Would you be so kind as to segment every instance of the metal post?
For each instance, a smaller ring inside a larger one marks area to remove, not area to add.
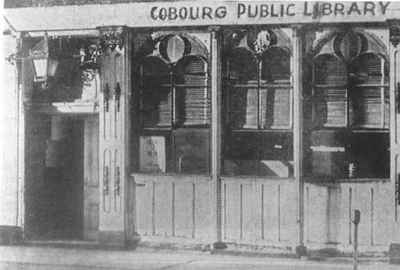
[[[357,270],[358,268],[358,226],[360,222],[360,211],[356,209],[357,210],[354,210],[353,222],[354,224],[354,234],[353,251],[353,270]]]

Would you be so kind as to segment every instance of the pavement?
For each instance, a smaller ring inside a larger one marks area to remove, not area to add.
[[[0,246],[0,269],[15,270],[104,270],[106,269],[115,270],[182,270],[186,269],[193,270],[204,270],[208,269],[223,270],[233,269],[254,270],[290,270],[294,269],[305,270],[313,270],[324,269],[335,270],[354,269],[351,260],[335,259],[331,259],[324,261],[313,261],[306,258],[299,259],[285,258],[256,257],[213,254],[208,252],[194,251],[157,250],[151,249],[141,248],[134,250],[107,250],[76,248],[63,248],[32,246]],[[384,261],[365,260],[360,262],[358,269],[363,270],[370,270],[374,269],[385,270],[400,270],[400,265],[391,265]]]

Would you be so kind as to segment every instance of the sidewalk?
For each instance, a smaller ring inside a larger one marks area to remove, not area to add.
[[[135,270],[172,270],[193,269],[197,270],[214,269],[226,270],[231,269],[248,269],[255,270],[262,269],[279,270],[300,269],[306,270],[329,269],[352,269],[352,265],[351,260],[337,260],[331,259],[327,261],[319,262],[315,261],[283,258],[252,257],[225,255],[214,255],[204,252],[160,250],[155,251],[150,249],[141,248],[136,250],[105,250],[37,247],[15,246],[0,246],[0,269],[8,269],[12,270],[17,269],[29,270],[34,269],[53,270],[75,269],[84,270],[105,269],[126,270],[130,269]],[[385,262],[376,262],[368,261],[360,263],[359,269],[363,269],[370,270],[374,269],[385,270],[399,269],[399,265],[391,265]]]

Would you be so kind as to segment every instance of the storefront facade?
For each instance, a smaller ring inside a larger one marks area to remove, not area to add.
[[[398,102],[400,58],[398,53],[400,38],[399,4],[392,2],[281,2],[265,3],[261,1],[178,1],[81,4],[72,0],[70,5],[13,7],[6,8],[6,19],[18,38],[18,51],[15,57],[21,101],[21,151],[19,181],[18,226],[23,228],[25,239],[76,239],[123,244],[147,242],[224,246],[276,247],[291,250],[331,248],[342,251],[351,251],[353,238],[353,215],[355,208],[361,211],[359,239],[361,251],[387,251],[391,243],[400,242],[399,199],[399,145]],[[57,69],[51,75],[48,67],[45,79],[39,77],[33,52],[44,42],[48,48],[47,59],[57,60]]]

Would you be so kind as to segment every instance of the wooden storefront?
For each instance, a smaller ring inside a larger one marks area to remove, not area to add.
[[[361,251],[387,251],[391,243],[400,242],[399,199],[399,109],[398,94],[400,81],[398,44],[400,40],[399,4],[392,2],[275,2],[267,4],[261,1],[149,2],[126,3],[7,8],[6,17],[19,39],[17,63],[23,115],[21,139],[25,146],[22,170],[18,225],[24,229],[26,238],[53,239],[58,238],[90,240],[108,243],[155,242],[206,244],[289,248],[293,253],[298,246],[310,249],[332,248],[342,251],[352,250],[353,210],[361,210],[360,247]],[[36,82],[30,51],[46,36],[50,56],[58,60],[57,70],[45,86]]]

